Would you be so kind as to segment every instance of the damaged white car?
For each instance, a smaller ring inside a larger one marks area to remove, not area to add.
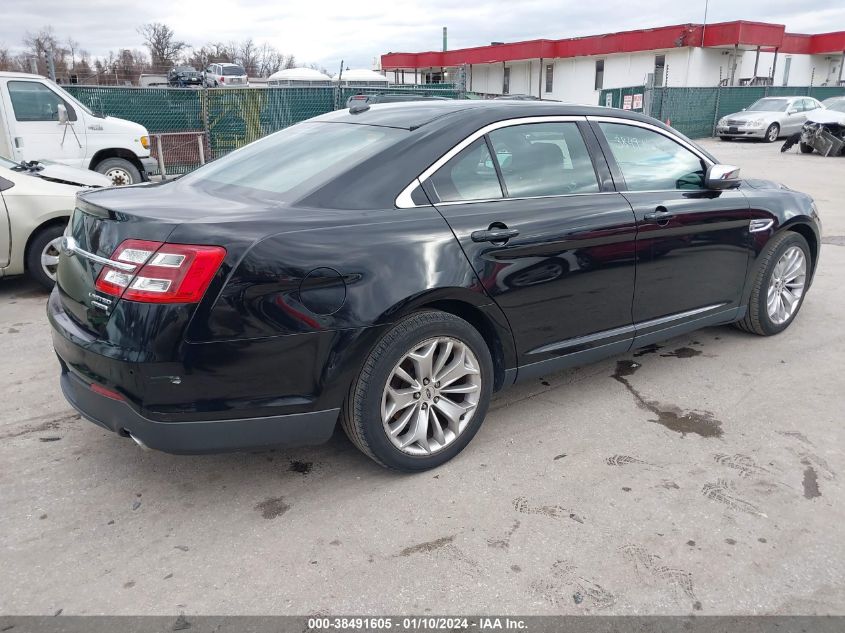
[[[784,144],[780,151],[786,151],[798,142],[800,153],[809,154],[815,151],[825,156],[838,156],[845,155],[845,98],[839,99],[832,99],[825,103],[826,108],[809,113],[800,133],[790,137]]]

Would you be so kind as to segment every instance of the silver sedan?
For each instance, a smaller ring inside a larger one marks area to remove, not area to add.
[[[822,103],[811,97],[795,96],[767,97],[760,99],[742,111],[725,116],[719,120],[716,129],[716,135],[723,140],[738,138],[758,138],[770,143],[782,136],[787,136],[800,132],[809,112],[822,108]]]

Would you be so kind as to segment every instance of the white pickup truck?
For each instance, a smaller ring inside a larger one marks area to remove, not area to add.
[[[139,124],[117,118],[96,114],[52,81],[38,75],[22,73],[0,72],[0,155],[15,161],[48,160],[76,167],[94,170],[106,175],[114,185],[131,184],[148,180],[148,171],[156,166],[156,161],[150,157],[150,143],[148,131]]]

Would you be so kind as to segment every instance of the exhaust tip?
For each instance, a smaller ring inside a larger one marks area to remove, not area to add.
[[[128,432],[127,433],[132,440],[142,449],[146,451],[150,451],[151,449],[141,440],[139,438]]]

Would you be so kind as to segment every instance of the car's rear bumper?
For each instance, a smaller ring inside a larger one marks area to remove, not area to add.
[[[63,394],[70,404],[86,418],[102,427],[125,437],[132,437],[142,446],[170,453],[189,454],[222,452],[270,446],[298,446],[324,443],[331,437],[340,409],[257,418],[180,422],[161,422],[148,419],[136,411],[127,403],[93,391],[90,384],[71,372],[63,361],[60,381]]]

